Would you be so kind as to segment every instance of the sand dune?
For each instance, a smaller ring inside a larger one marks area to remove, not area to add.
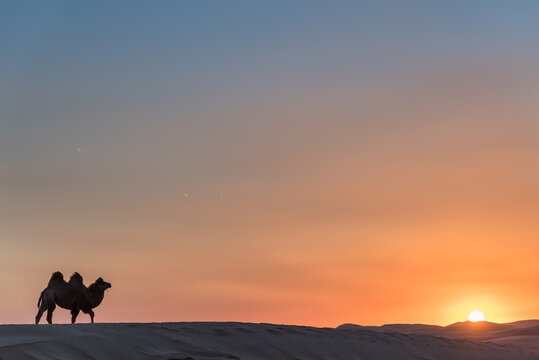
[[[341,329],[229,322],[231,323],[176,323],[120,324],[35,325],[0,325],[0,360],[53,359],[153,359],[214,360],[222,359],[263,360],[283,360],[287,359],[302,360],[343,360],[347,359],[406,360],[412,359],[433,360],[476,359],[503,360],[539,359],[539,357],[517,347],[510,341],[498,344],[457,339],[450,339],[429,335],[408,334],[399,332],[387,333],[350,326]]]
[[[391,324],[378,327],[368,326],[368,327],[351,324],[345,324],[338,327],[338,329],[346,329],[351,330],[356,329],[373,331],[385,333],[421,334],[426,335],[441,336],[453,339],[464,339],[502,344],[523,347],[539,355],[539,320],[525,320],[516,322],[499,324],[485,321],[476,323],[468,322],[460,322],[449,325],[445,327],[428,325],[414,324]]]

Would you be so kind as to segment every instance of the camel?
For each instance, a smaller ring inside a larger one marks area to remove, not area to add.
[[[78,310],[72,310],[72,323],[74,323],[79,311],[82,310],[86,314],[90,315],[92,324],[94,321],[94,313],[92,309],[100,305],[104,298],[104,291],[112,287],[110,283],[104,281],[101,277],[88,287],[84,285],[82,276],[79,273],[75,272],[71,277],[68,284],[85,294],[84,301],[81,301],[78,305]]]
[[[103,300],[105,290],[111,288],[111,284],[104,281],[101,277],[88,287],[83,284],[82,276],[75,272],[71,277],[69,282],[65,282],[62,272],[54,272],[51,277],[47,287],[42,292],[38,301],[38,311],[35,321],[37,325],[46,309],[47,311],[47,322],[52,325],[52,315],[57,305],[62,308],[70,310],[72,315],[71,322],[75,323],[77,316],[81,310],[90,315],[92,324],[94,321],[94,313],[92,309],[98,306]]]

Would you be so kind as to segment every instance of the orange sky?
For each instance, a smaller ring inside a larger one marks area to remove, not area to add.
[[[216,15],[192,4],[195,21],[175,22],[166,6],[152,11],[148,20],[139,8],[126,12],[113,9],[100,20],[98,33],[94,19],[76,6],[51,14],[37,8],[33,29],[18,33],[22,41],[6,44],[11,54],[0,66],[10,70],[10,87],[0,84],[5,104],[0,110],[0,200],[0,282],[5,290],[0,298],[0,323],[32,323],[38,297],[53,271],[81,272],[88,283],[100,276],[114,285],[96,312],[96,321],[242,321],[331,326],[347,323],[370,325],[401,322],[443,324],[466,320],[470,310],[482,310],[489,321],[502,322],[539,317],[538,273],[539,145],[537,54],[528,49],[526,33],[535,22],[510,12],[505,23],[492,22],[493,9],[446,9],[441,5],[430,5],[424,14],[370,7],[364,23],[356,19],[362,8],[328,10],[319,4],[308,9],[291,7],[284,18],[282,5],[262,9],[241,3],[251,17],[229,22],[239,11]],[[22,9],[12,9],[14,30],[26,24]],[[68,311],[56,310],[55,321],[68,322]],[[84,47],[72,38],[68,28],[87,42]],[[144,19],[146,26],[132,28]],[[384,24],[397,32],[385,32]]]

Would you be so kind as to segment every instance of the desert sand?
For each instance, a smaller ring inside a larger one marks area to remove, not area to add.
[[[494,323],[486,321],[473,323],[468,321],[455,323],[444,327],[432,325],[414,324],[389,324],[378,327],[370,326],[363,326],[351,324],[345,324],[338,327],[338,329],[359,330],[368,330],[385,333],[419,334],[436,336],[454,339],[464,339],[501,344],[507,344],[519,346],[539,355],[539,320],[524,320],[508,323]]]
[[[399,331],[377,328],[365,328],[354,325],[346,325],[336,329],[282,325],[226,322],[192,322],[188,323],[126,323],[104,324],[48,325],[0,325],[0,360],[53,359],[151,359],[216,360],[220,359],[265,360],[334,360],[367,360],[432,359],[446,360],[465,359],[506,360],[539,359],[539,355],[534,355],[525,348],[517,346],[518,342],[507,341],[507,336],[502,337],[498,343],[444,337],[427,334],[406,333],[410,329]],[[434,327],[437,331],[444,328]]]

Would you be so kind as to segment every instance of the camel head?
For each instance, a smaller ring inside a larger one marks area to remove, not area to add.
[[[105,282],[101,277],[97,279],[94,284],[90,285],[90,289],[91,288],[105,292],[104,291],[112,287],[111,283]]]

